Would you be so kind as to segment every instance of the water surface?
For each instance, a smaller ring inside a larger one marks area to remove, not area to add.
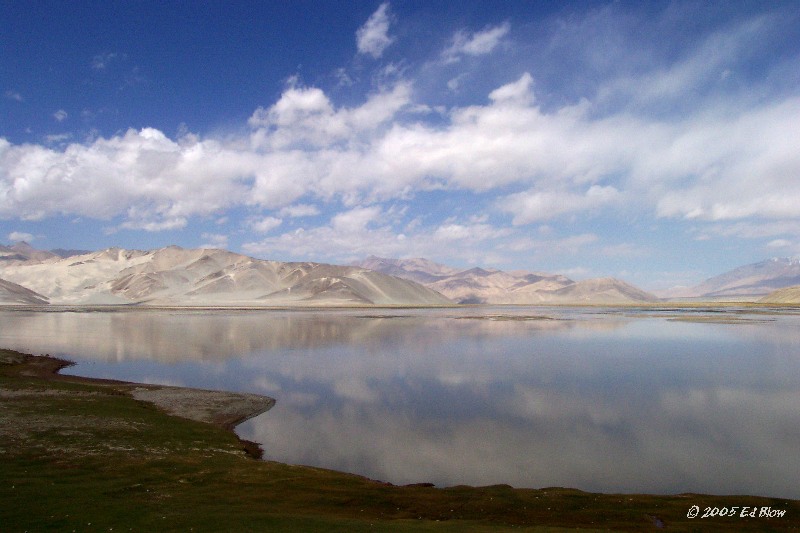
[[[800,314],[744,310],[631,310],[497,307],[413,310],[37,312],[0,311],[0,346],[67,357],[80,363],[68,372],[97,377],[261,393],[278,399],[274,409],[238,427],[239,435],[262,443],[267,459],[344,470],[395,483],[431,482],[441,486],[506,483],[519,487],[568,486],[590,491],[615,492],[748,494],[800,498]]]

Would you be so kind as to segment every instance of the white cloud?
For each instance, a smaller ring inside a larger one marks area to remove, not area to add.
[[[260,233],[268,233],[282,224],[282,219],[274,217],[269,216],[256,219],[254,219],[249,222],[249,226],[254,230]]]
[[[13,145],[0,138],[0,216],[39,219],[60,214],[85,216],[97,219],[107,219],[126,213],[127,219],[120,227],[153,231],[183,227],[190,215],[214,213],[224,208],[245,203],[247,190],[246,183],[258,163],[249,155],[224,147],[218,141],[189,139],[178,142],[170,140],[158,130],[147,128],[140,131],[130,130],[124,134],[107,139],[101,138],[89,144],[70,144],[60,151],[35,145]]]
[[[387,250],[404,250],[417,234],[406,231],[404,245],[390,222],[370,218],[377,213],[386,216],[385,200],[406,201],[428,190],[457,190],[502,196],[489,203],[520,225],[624,205],[663,217],[732,222],[756,219],[794,222],[800,217],[800,152],[796,148],[796,126],[800,121],[800,98],[787,96],[758,100],[706,99],[704,110],[662,118],[637,112],[638,106],[614,112],[587,100],[543,108],[534,96],[534,77],[524,72],[488,92],[485,101],[431,113],[427,102],[419,102],[411,80],[402,80],[369,94],[360,105],[337,106],[321,88],[300,86],[294,79],[275,103],[253,111],[246,134],[216,140],[186,133],[174,141],[152,127],[56,148],[29,144],[15,145],[0,138],[0,217],[38,219],[62,214],[100,219],[123,218],[118,227],[154,231],[185,227],[193,216],[220,215],[230,207],[247,206],[273,210],[278,217],[317,216],[318,205],[345,205],[348,214],[332,220],[330,225],[275,237],[276,241],[314,248],[309,239],[326,240],[337,230],[364,239],[365,246],[387,237]],[[473,221],[449,222],[428,230],[439,233],[441,242],[468,234],[507,238]],[[510,31],[505,25],[464,37],[460,52],[490,50]],[[698,71],[687,67],[686,82],[672,92],[680,95]],[[388,17],[386,3],[372,17]]]
[[[442,57],[445,62],[457,62],[462,55],[476,56],[485,55],[490,53],[499,45],[501,41],[510,31],[510,24],[507,22],[493,27],[488,27],[482,31],[471,33],[464,31],[460,31],[455,34],[452,40],[452,44],[442,53]]]
[[[792,138],[800,117],[800,98],[792,98],[777,102],[771,102],[750,110],[746,110],[733,117],[703,117],[690,120],[683,131],[674,131],[671,149],[652,154],[649,164],[663,166],[662,175],[668,179],[663,182],[671,186],[656,203],[659,216],[709,220],[732,220],[753,217],[778,219],[785,218],[793,219],[800,215],[796,207],[800,202],[800,152],[792,149]]]
[[[499,200],[497,207],[514,215],[513,224],[518,225],[551,219],[567,213],[584,212],[608,205],[615,202],[619,199],[619,191],[611,186],[592,185],[583,195],[570,192],[546,191],[542,192],[534,190],[513,194]]]
[[[22,242],[20,241],[30,242],[34,240],[35,236],[29,233],[23,232],[14,231],[9,233],[7,237],[9,241],[14,242]]]
[[[389,3],[384,1],[378,8],[369,18],[357,31],[356,35],[358,52],[362,54],[367,54],[377,59],[382,56],[384,51],[394,40],[388,33],[390,24]]]
[[[61,109],[60,109],[53,113],[53,118],[58,122],[62,122],[66,119],[68,118],[68,114],[65,110]]]
[[[278,213],[281,216],[294,218],[314,216],[319,214],[320,210],[316,206],[308,204],[297,204],[282,208]]]
[[[725,237],[732,237],[748,239],[762,239],[783,236],[800,237],[800,226],[797,222],[792,220],[771,221],[755,220],[746,220],[737,222],[715,223],[704,227],[704,231]]]
[[[224,249],[228,247],[228,236],[223,234],[207,233],[202,233],[201,238],[205,241],[199,246],[202,248],[213,248]]]
[[[331,220],[331,226],[333,230],[348,234],[355,234],[364,231],[368,225],[379,220],[382,212],[379,206],[372,206],[370,207],[361,207],[337,214]]]
[[[296,258],[347,263],[371,255],[390,257],[424,256],[429,257],[447,256],[452,259],[465,261],[476,260],[481,263],[494,254],[485,249],[484,243],[489,239],[504,238],[511,235],[512,231],[507,228],[497,228],[474,217],[467,221],[451,220],[432,227],[404,224],[401,213],[394,209],[387,209],[377,206],[349,208],[332,216],[328,223],[317,227],[296,229],[282,234],[243,244],[243,251],[255,255],[283,253]]]
[[[127,219],[119,225],[119,229],[138,230],[142,230],[150,232],[184,229],[188,223],[187,217],[175,214],[173,209],[166,208],[140,207],[135,205],[127,208]],[[111,228],[111,231],[116,231],[116,228]]]
[[[771,241],[767,245],[767,247],[774,248],[786,248],[792,246],[793,243],[791,241],[784,239],[776,239]]]
[[[402,109],[411,103],[411,86],[407,83],[398,83],[391,90],[383,91],[370,95],[365,103],[357,107],[336,109],[322,90],[314,87],[289,87],[275,104],[266,109],[258,108],[249,119],[248,124],[256,130],[252,136],[253,143],[261,147],[275,149],[287,149],[299,146],[310,145],[320,147],[340,142],[352,143],[365,134],[373,133],[377,128],[393,119]]]
[[[250,137],[221,141],[186,135],[174,141],[152,127],[84,144],[71,144],[60,150],[0,141],[0,212],[2,216],[35,219],[63,213],[105,219],[126,213],[122,227],[155,230],[183,227],[190,216],[214,214],[236,205],[253,205],[271,209],[287,208],[304,196],[328,202],[338,199],[348,206],[394,198],[408,198],[417,191],[444,188],[484,192],[511,187],[519,189],[496,202],[520,224],[611,206],[625,197],[639,198],[643,210],[653,209],[659,216],[719,220],[751,217],[796,218],[800,197],[800,155],[793,144],[795,127],[800,121],[800,98],[771,101],[733,113],[727,108],[666,123],[625,114],[595,117],[585,101],[546,113],[536,105],[529,73],[490,92],[487,104],[453,108],[436,127],[403,111],[415,107],[408,81],[369,96],[361,106],[337,108],[321,89],[290,86],[273,106],[258,109],[250,119]],[[290,210],[279,216],[300,216]]]
[[[533,78],[529,73],[525,73],[518,81],[507,84],[492,91],[489,95],[489,99],[495,104],[505,104],[519,106],[527,106],[533,102],[533,91],[532,93]]]
[[[431,237],[437,241],[467,241],[474,243],[508,236],[511,232],[508,228],[495,228],[489,224],[478,222],[473,222],[465,224],[459,223],[449,222],[443,224],[436,228]]]
[[[341,212],[333,216],[327,225],[306,230],[302,228],[273,237],[269,237],[257,242],[250,242],[243,245],[245,252],[257,255],[265,253],[287,253],[294,257],[301,257],[320,260],[329,260],[333,259],[351,261],[375,253],[379,254],[394,255],[404,249],[403,239],[399,239],[389,226],[381,223],[384,217],[384,211],[378,206],[356,208]]]

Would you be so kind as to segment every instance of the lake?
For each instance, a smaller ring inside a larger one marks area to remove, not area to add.
[[[241,437],[262,443],[266,459],[347,471],[398,484],[430,482],[440,486],[506,484],[521,487],[563,486],[598,492],[749,494],[800,499],[800,312],[750,309],[648,309],[469,307],[453,309],[247,310],[133,310],[109,312],[0,310],[0,346],[33,353],[49,353],[79,362],[67,373],[144,382],[261,393],[277,399],[276,407],[236,428]]]

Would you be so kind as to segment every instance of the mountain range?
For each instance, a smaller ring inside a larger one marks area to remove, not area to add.
[[[708,279],[695,287],[673,289],[662,295],[671,298],[731,299],[757,299],[779,289],[800,285],[800,258],[772,258],[767,260],[738,267],[732,270]]]
[[[5,303],[89,305],[100,304],[121,304],[219,306],[237,305],[260,306],[311,305],[442,305],[453,303],[441,294],[416,283],[363,268],[306,262],[282,262],[261,260],[219,249],[185,249],[175,246],[150,251],[128,250],[115,248],[63,257],[56,253],[39,251],[22,242],[14,247],[0,247],[0,300]]]
[[[395,259],[372,256],[348,266],[308,262],[282,262],[257,259],[221,249],[186,249],[175,246],[147,251],[112,248],[96,252],[77,250],[38,250],[23,242],[8,246],[0,246],[0,303],[32,305],[56,304],[71,305],[101,305],[116,304],[198,306],[391,305],[505,304],[625,304],[661,301],[654,295],[615,278],[599,278],[575,281],[563,275],[519,270],[507,271],[485,268],[459,269],[421,258]],[[777,303],[800,303],[800,259],[776,258],[735,269],[707,280],[695,287],[671,291],[669,298],[743,299]]]
[[[574,281],[563,275],[524,271],[504,271],[493,269],[475,268],[460,270],[421,258],[409,259],[394,259],[371,256],[355,265],[417,282],[437,291],[458,303],[465,304],[562,304],[566,303],[603,304],[642,303],[659,301],[657,297],[620,280],[613,278],[598,278],[580,281]]]

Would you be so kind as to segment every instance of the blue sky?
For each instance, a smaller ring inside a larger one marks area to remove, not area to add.
[[[427,258],[453,265],[556,272],[576,277],[615,276],[652,290],[694,283],[742,264],[800,253],[800,6],[795,2],[264,2],[3,2],[0,13],[0,243],[25,240],[40,248],[98,249],[110,246],[145,249],[169,245],[222,247],[262,258],[346,263],[369,255]]]

